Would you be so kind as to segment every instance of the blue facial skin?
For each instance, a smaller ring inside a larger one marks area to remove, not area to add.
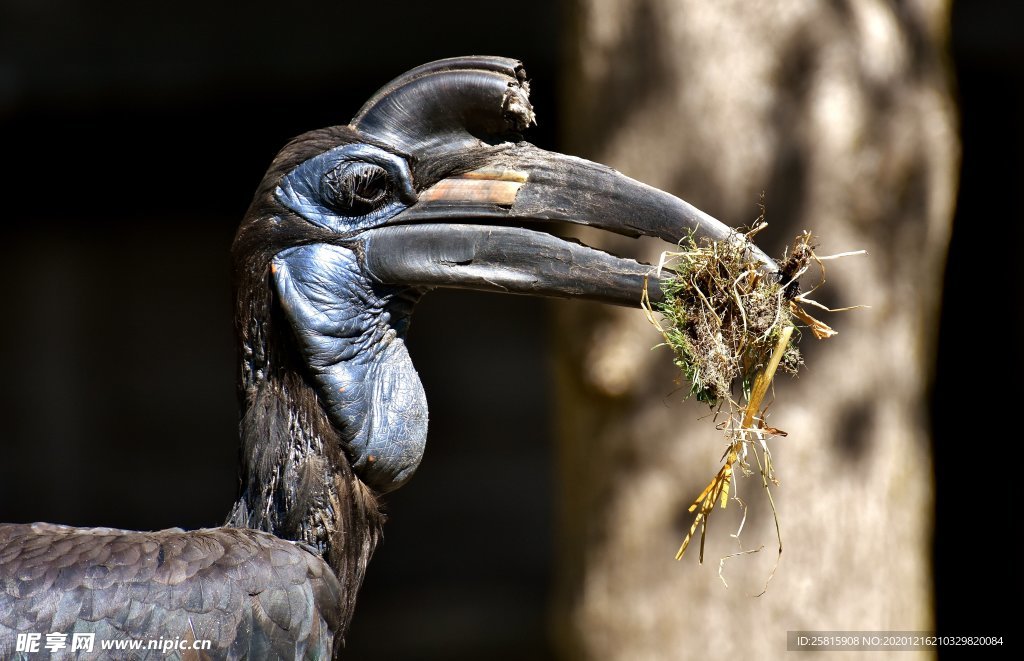
[[[412,175],[405,159],[376,147],[363,144],[351,144],[337,147],[304,162],[285,176],[275,191],[276,198],[286,207],[315,225],[343,234],[378,226],[415,201],[417,196],[412,185]],[[328,175],[333,171],[343,173],[347,170],[351,173],[360,169],[375,166],[382,168],[392,186],[382,204],[361,215],[351,215],[332,207],[330,203],[330,192],[327,188]]]
[[[386,287],[373,283],[361,272],[357,254],[349,248],[326,244],[311,244],[283,250],[272,259],[272,278],[284,310],[332,423],[342,433],[354,469],[362,480],[379,491],[395,490],[411,477],[423,456],[427,431],[427,404],[423,388],[403,340],[418,292],[405,288]],[[417,199],[406,160],[369,145],[344,145],[309,159],[285,176],[274,193],[283,205],[312,223],[343,236],[381,225]],[[338,180],[351,182],[367,173],[378,175],[388,185],[365,188],[379,194],[373,203],[342,210],[337,193]]]
[[[408,291],[374,285],[361,273],[355,252],[346,248],[322,243],[286,249],[273,258],[273,279],[283,307],[330,418],[346,442],[354,469],[366,483],[382,492],[400,487],[416,471],[426,444],[428,410],[425,393],[403,340],[414,302]]]

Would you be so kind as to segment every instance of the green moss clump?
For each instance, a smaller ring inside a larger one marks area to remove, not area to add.
[[[674,361],[689,384],[689,395],[713,406],[730,399],[733,383],[739,380],[745,393],[749,392],[753,377],[768,361],[784,327],[794,324],[789,278],[765,273],[761,264],[744,249],[745,241],[724,241],[696,240],[692,235],[680,242],[680,251],[666,253],[665,265],[670,271],[659,281],[665,299],[652,307],[664,317],[658,326],[674,355]],[[808,243],[810,235],[799,237],[791,255],[784,260],[783,273],[794,273],[804,266],[812,253]],[[795,335],[786,349],[779,369],[795,374],[802,363]]]

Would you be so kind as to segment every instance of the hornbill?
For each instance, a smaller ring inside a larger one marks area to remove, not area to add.
[[[447,287],[592,300],[637,307],[650,267],[545,232],[558,222],[579,223],[630,236],[649,235],[674,243],[691,231],[722,240],[747,242],[745,238],[684,201],[589,161],[541,150],[518,137],[534,120],[527,77],[519,61],[497,57],[461,57],[433,62],[407,72],[374,94],[348,125],[311,131],[282,148],[259,186],[233,242],[239,372],[241,459],[239,496],[223,528],[142,532],[34,523],[0,525],[0,658],[15,656],[17,634],[68,634],[65,651],[72,649],[72,633],[94,633],[94,650],[81,657],[102,657],[101,640],[176,640],[179,647],[210,640],[209,656],[220,658],[317,658],[337,655],[383,521],[379,496],[406,483],[422,459],[427,433],[427,401],[404,341],[416,301],[433,287]],[[743,244],[770,271],[778,267],[754,245]],[[659,299],[658,282],[650,278],[649,296]]]

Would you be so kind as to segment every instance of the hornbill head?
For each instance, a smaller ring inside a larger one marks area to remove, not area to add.
[[[690,232],[722,240],[747,241],[741,235],[682,200],[595,163],[538,149],[518,136],[535,120],[521,63],[500,57],[467,57],[439,61],[411,70],[376,93],[346,126],[326,128],[301,135],[281,151],[260,186],[234,245],[242,352],[243,396],[286,362],[280,342],[267,339],[274,321],[287,327],[302,370],[330,424],[339,432],[345,455],[361,481],[382,493],[405,484],[422,459],[427,432],[427,402],[403,340],[417,297],[435,286],[561,297],[575,297],[638,307],[649,266],[546,233],[552,222],[578,223],[630,236],[649,235],[675,243]],[[752,244],[747,248],[772,271],[777,266]],[[648,292],[656,300],[661,292],[652,278]]]

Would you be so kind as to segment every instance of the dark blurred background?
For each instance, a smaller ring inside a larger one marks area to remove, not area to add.
[[[527,0],[501,16],[477,2],[273,3],[264,0],[221,4],[186,0],[159,6],[127,1],[5,0],[0,4],[0,128],[5,296],[0,317],[0,449],[0,519],[148,529],[219,525],[233,502],[236,488],[236,412],[228,250],[233,233],[268,163],[288,138],[315,127],[345,123],[376,88],[410,67],[441,57],[474,53],[511,55],[525,61],[539,122],[529,138],[542,147],[557,149],[561,32],[560,4]],[[546,623],[554,502],[546,303],[524,298],[437,291],[420,304],[409,342],[431,404],[429,452],[414,481],[386,500],[391,520],[370,571],[349,639],[349,658],[537,659],[551,656]],[[1024,585],[1011,540],[1021,500],[1013,484],[1017,377],[1021,372],[1021,281],[1017,251],[1001,247],[1020,245],[1024,100],[1024,5],[987,0],[956,3],[951,50],[962,119],[963,172],[949,265],[933,401],[937,490],[935,561],[938,626],[949,632],[1009,631],[1020,615],[1007,611],[1005,622],[980,621],[972,603],[1000,589],[1016,595]]]
[[[1009,608],[993,609],[980,606],[992,601],[992,593],[1021,594],[1024,578],[1013,539],[1021,520],[1022,497],[1016,477],[1018,459],[1002,448],[1017,445],[1000,431],[1003,421],[1019,412],[1020,377],[1024,372],[1024,287],[1024,273],[1018,248],[1024,241],[1024,219],[1020,199],[1024,182],[1024,43],[1017,26],[1024,25],[1024,3],[964,0],[953,3],[952,53],[961,122],[962,157],[960,187],[946,272],[932,413],[936,483],[936,520],[934,566],[938,628],[947,632],[1002,632],[1009,636],[1014,647],[1020,648],[1021,605],[1013,596]]]

